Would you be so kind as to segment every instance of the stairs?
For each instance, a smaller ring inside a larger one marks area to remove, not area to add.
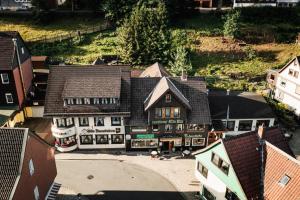
[[[50,192],[49,192],[47,197],[46,200],[55,200],[56,198],[56,196],[61,186],[62,185],[58,183],[54,183],[52,187],[51,188]]]

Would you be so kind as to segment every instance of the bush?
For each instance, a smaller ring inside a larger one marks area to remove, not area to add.
[[[233,11],[228,12],[224,19],[225,19],[223,32],[224,36],[235,38],[238,36],[239,32],[239,25],[240,15],[240,11],[236,10],[231,10]]]

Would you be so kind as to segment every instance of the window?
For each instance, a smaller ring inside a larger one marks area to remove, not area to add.
[[[134,148],[156,148],[158,145],[158,139],[132,139],[131,142],[131,147]]]
[[[205,144],[205,138],[193,138],[192,141],[192,146],[204,146]]]
[[[94,98],[94,104],[96,105],[100,104],[100,102],[99,98]]]
[[[108,104],[108,99],[106,98],[102,98],[102,104]]]
[[[67,127],[74,125],[74,121],[73,118],[66,118],[66,123]]]
[[[159,131],[159,126],[157,125],[152,125],[152,129],[154,133],[155,132]]]
[[[222,122],[226,130],[230,131],[234,131],[235,127],[235,121],[224,121]]]
[[[165,131],[172,131],[172,125],[170,124],[166,124],[165,127]]]
[[[298,71],[294,71],[293,77],[294,76],[296,78],[300,77],[299,76],[299,72]]]
[[[196,130],[203,131],[204,129],[204,125],[194,124],[189,124],[188,127],[189,130]]]
[[[204,185],[203,188],[202,194],[206,199],[207,200],[216,200],[216,197],[208,190],[207,189]]]
[[[269,127],[270,121],[271,120],[257,120],[256,124],[256,128],[257,128],[262,125],[264,124],[265,127]]]
[[[208,174],[208,169],[205,167],[199,162],[197,164],[197,169],[206,179]]]
[[[73,99],[72,98],[68,98],[67,101],[68,106],[69,105],[73,105],[74,103]]]
[[[21,47],[21,53],[24,54],[25,52],[24,47]]]
[[[180,116],[180,108],[174,108],[173,114],[174,112],[173,116],[174,114],[174,118],[179,118]]]
[[[171,114],[170,116],[171,112],[171,108],[165,108],[165,116],[166,118],[170,118]]]
[[[81,98],[77,98],[76,100],[76,104],[78,104],[78,105],[82,104],[82,99]]]
[[[299,95],[300,95],[300,85],[296,85],[295,93]]]
[[[7,73],[5,73],[1,74],[2,85],[3,84],[9,84],[9,77]]]
[[[287,175],[285,174],[281,179],[279,182],[280,185],[284,187],[285,186],[287,185],[291,178]]]
[[[222,171],[227,175],[228,175],[229,169],[229,164],[219,157],[217,154],[213,153],[212,154],[211,161]]]
[[[108,135],[96,135],[96,144],[109,144]]]
[[[84,104],[88,104],[86,105],[90,104],[90,98],[84,98]]]
[[[280,91],[279,90],[278,98],[279,100],[283,100],[284,98],[284,93]]]
[[[32,159],[30,159],[29,164],[29,170],[31,177],[34,173],[34,167]]]
[[[190,146],[191,142],[191,138],[185,138],[185,146]]]
[[[238,131],[250,131],[252,128],[252,120],[240,120],[239,123]]]
[[[57,128],[58,127],[66,127],[65,119],[63,118],[58,118],[60,119],[56,119]]]
[[[36,185],[34,189],[34,194],[35,200],[39,200],[40,199],[38,187]]]
[[[182,127],[184,127],[183,124],[176,124],[176,130],[181,131],[185,128]]]
[[[6,93],[5,95],[7,104],[9,104],[13,103],[13,98],[11,93]]]
[[[232,191],[230,189],[226,188],[225,198],[228,200],[239,200],[239,199],[236,194]]]
[[[124,135],[122,134],[115,134],[110,136],[112,136],[112,144],[123,144],[124,142]]]
[[[94,126],[104,126],[104,118],[102,117],[94,117]]]
[[[293,76],[294,70],[290,69],[289,70],[288,74],[292,76]]]
[[[88,117],[79,117],[79,126],[89,126],[89,124]]]
[[[91,135],[81,135],[80,138],[80,143],[83,145],[93,144],[93,136]]]
[[[166,99],[166,103],[170,103],[171,101],[171,95],[170,94],[166,94],[165,98],[166,97],[165,101]]]
[[[286,87],[286,80],[285,79],[281,79],[280,85],[283,87]]]
[[[162,109],[160,108],[155,108],[155,117],[157,118],[161,118],[162,116]]]
[[[111,117],[111,125],[114,126],[120,126],[121,124],[121,117]]]

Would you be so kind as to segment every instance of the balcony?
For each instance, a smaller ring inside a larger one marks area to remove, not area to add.
[[[76,126],[67,127],[63,128],[59,128],[53,125],[52,125],[51,129],[52,133],[53,136],[57,138],[63,138],[75,135],[76,134],[75,127]]]

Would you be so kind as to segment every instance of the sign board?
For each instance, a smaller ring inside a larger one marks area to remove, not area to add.
[[[155,138],[154,134],[137,134],[136,137],[136,139],[151,139]]]
[[[184,122],[183,120],[179,119],[175,120],[177,119],[172,119],[168,120],[158,120],[152,121],[152,124],[180,124]]]
[[[207,137],[202,134],[184,134],[185,137],[188,138],[201,137],[199,138]]]

